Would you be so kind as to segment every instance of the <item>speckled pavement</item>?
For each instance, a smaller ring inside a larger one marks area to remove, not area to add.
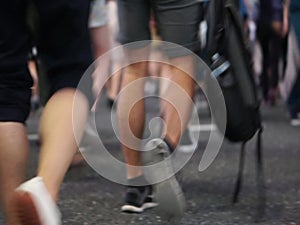
[[[192,225],[250,225],[254,224],[269,225],[296,225],[300,223],[300,127],[296,128],[290,126],[285,110],[283,106],[278,106],[273,108],[263,107],[262,111],[265,130],[263,138],[267,199],[265,216],[257,219],[257,198],[255,176],[254,151],[255,141],[250,142],[247,149],[245,175],[240,202],[234,205],[231,204],[231,198],[238,166],[239,145],[224,142],[221,150],[213,164],[203,172],[198,172],[198,167],[206,142],[205,138],[200,139],[199,147],[190,161],[180,173],[181,183],[187,199],[187,211],[181,219],[171,220],[159,217],[157,209],[148,210],[141,214],[125,214],[120,211],[124,195],[124,189],[121,185],[110,182],[97,174],[87,165],[70,169],[62,186],[59,204],[63,217],[63,224],[68,225],[156,225],[169,224]],[[30,165],[27,173],[29,178],[34,176],[37,163],[38,145],[35,141],[31,141],[31,149]],[[106,145],[114,155],[121,157],[120,148],[118,142],[107,135],[107,141]],[[38,116],[32,116],[27,124],[29,132],[35,132]],[[0,224],[4,224],[2,211],[0,213]],[[106,122],[106,118],[99,116]]]

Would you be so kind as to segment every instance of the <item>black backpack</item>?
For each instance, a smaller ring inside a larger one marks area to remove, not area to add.
[[[256,151],[257,167],[257,177],[260,199],[260,212],[262,212],[265,204],[265,193],[263,172],[262,159],[261,138],[262,130],[260,113],[259,108],[259,102],[254,80],[251,56],[247,48],[247,44],[243,29],[242,22],[236,2],[233,0],[211,0],[208,7],[207,20],[208,26],[206,52],[206,60],[218,82],[221,88],[225,103],[227,116],[227,122],[224,134],[227,139],[232,142],[242,142],[239,170],[235,190],[233,196],[233,203],[237,203],[241,187],[244,164],[245,145],[257,132],[257,147]],[[214,116],[217,126],[221,121],[216,112]],[[208,94],[210,94],[208,86]]]

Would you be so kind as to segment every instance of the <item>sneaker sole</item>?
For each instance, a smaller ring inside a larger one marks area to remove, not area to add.
[[[144,210],[156,207],[158,206],[158,203],[152,202],[147,202],[145,203],[144,203],[142,207],[143,209]]]
[[[153,174],[148,175],[151,181],[155,181],[158,176],[159,178],[166,177],[170,177],[162,182],[156,184],[156,198],[158,202],[159,212],[164,213],[165,214],[161,216],[176,217],[181,217],[184,213],[186,207],[185,202],[185,198],[181,188],[177,180],[173,171],[171,159],[169,157],[169,153],[165,152],[162,154],[157,154],[160,150],[154,150],[154,155],[151,156],[153,162],[160,162],[159,171],[153,171]],[[147,149],[153,149],[150,145]]]
[[[127,213],[141,213],[145,210],[141,207],[138,207],[131,205],[124,205],[121,207],[121,211]]]
[[[32,198],[29,193],[23,192],[17,192],[14,197],[14,203],[16,207],[16,212],[20,222],[21,222],[22,225],[42,225],[42,224],[38,215],[38,213]]]
[[[156,196],[159,202],[159,211],[161,211],[167,214],[167,216],[177,217],[181,217],[184,213],[186,207],[185,204],[185,198],[181,188],[175,176],[172,177],[162,182],[161,182],[156,185]]]
[[[122,212],[131,213],[141,213],[146,210],[158,206],[158,203],[152,202],[146,202],[148,203],[144,203],[141,207],[138,207],[130,205],[126,205],[122,206],[121,210]]]

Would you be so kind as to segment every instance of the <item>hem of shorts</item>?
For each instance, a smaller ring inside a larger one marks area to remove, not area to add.
[[[3,116],[1,117],[0,115],[0,123],[11,122],[13,122],[25,124],[27,119],[28,119],[30,113],[29,112],[27,116],[22,115],[22,113],[15,113],[12,115],[7,116]]]
[[[188,44],[180,45],[178,46],[184,47],[179,49],[175,47],[174,48],[170,48],[164,49],[164,51],[168,57],[173,58],[189,55],[194,54],[197,52],[201,50],[201,45],[200,41],[196,41]],[[176,44],[175,42],[174,44]]]
[[[134,39],[136,40],[132,39],[123,37],[117,37],[117,42],[118,42],[122,45],[124,45],[136,42],[141,42],[139,43],[145,42],[144,45],[144,47],[148,45],[149,45],[149,44],[151,41],[147,35],[147,37],[145,36],[144,38]],[[137,48],[139,48],[138,46]]]
[[[171,55],[168,54],[169,57],[177,57],[191,54],[201,50],[201,45],[200,41],[195,41],[190,43],[182,45],[175,43],[173,44],[178,45],[183,47],[188,50],[183,52],[186,52],[183,54],[178,54],[178,56],[174,53],[170,54]],[[156,40],[142,39],[136,40],[132,40],[124,38],[117,38],[117,41],[123,45],[129,44],[134,42],[138,42],[136,46],[130,45],[131,48],[140,48],[148,46],[151,42]],[[173,51],[172,48],[168,48],[170,49],[165,49],[166,52],[171,52]],[[138,43],[139,42],[141,43]]]
[[[105,26],[109,25],[108,24],[108,20],[105,21],[96,23],[93,23],[89,24],[89,29],[93,29]]]

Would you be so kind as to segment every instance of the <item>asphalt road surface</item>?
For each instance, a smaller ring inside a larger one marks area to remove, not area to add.
[[[207,170],[199,173],[198,166],[207,141],[205,133],[200,140],[196,152],[180,173],[180,182],[184,190],[187,202],[187,210],[182,218],[168,219],[161,217],[157,209],[151,209],[141,214],[125,214],[120,211],[124,196],[125,190],[123,186],[107,180],[99,175],[90,167],[86,164],[70,169],[61,188],[59,206],[63,216],[63,224],[70,225],[129,225],[134,224],[138,225],[159,224],[204,225],[232,225],[236,224],[243,225],[257,224],[268,225],[293,225],[300,224],[300,127],[290,127],[285,108],[281,105],[271,108],[262,106],[262,111],[265,130],[263,134],[264,165],[266,181],[266,191],[267,195],[265,215],[258,215],[258,202],[256,185],[255,158],[254,152],[255,140],[251,141],[247,146],[246,159],[245,177],[239,203],[231,205],[231,198],[238,169],[238,164],[240,145],[225,141],[217,157]],[[112,155],[122,158],[118,141],[111,133],[110,122],[107,110],[104,106],[101,113],[96,118],[102,125],[103,142]],[[36,170],[39,147],[36,134],[39,115],[31,115],[27,124],[31,146],[30,164],[27,173],[28,178],[33,177]],[[2,212],[0,212],[0,224],[5,224]]]

